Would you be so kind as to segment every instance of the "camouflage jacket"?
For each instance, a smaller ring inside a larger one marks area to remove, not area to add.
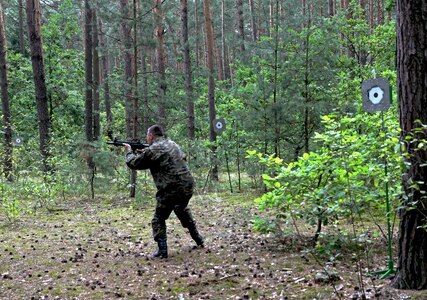
[[[157,137],[149,147],[144,149],[142,153],[136,154],[129,152],[126,155],[126,163],[129,168],[140,170],[149,168],[158,191],[174,189],[177,187],[189,187],[192,189],[194,181],[187,164],[185,154],[176,143],[168,139],[161,137]]]

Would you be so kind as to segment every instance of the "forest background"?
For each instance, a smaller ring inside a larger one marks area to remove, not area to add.
[[[314,228],[313,240],[319,251],[328,252],[337,240],[326,237],[326,244],[318,243],[323,227],[334,221],[368,214],[377,227],[372,236],[387,235],[384,228],[385,196],[390,198],[393,218],[402,198],[401,176],[404,166],[399,139],[399,121],[396,97],[396,10],[394,1],[384,0],[334,1],[286,0],[188,1],[82,1],[62,0],[30,1],[13,0],[2,3],[2,81],[2,108],[5,143],[1,149],[3,161],[1,216],[11,222],[40,208],[54,209],[73,194],[91,198],[128,193],[137,205],[154,192],[147,173],[133,173],[125,168],[121,149],[113,149],[105,142],[115,138],[144,140],[146,129],[155,122],[164,126],[169,136],[180,144],[186,153],[200,193],[216,191],[251,192],[260,208],[269,211],[252,222],[258,231],[286,234],[286,225],[301,219]],[[386,78],[392,88],[391,109],[381,113],[367,113],[362,110],[361,82],[377,77]],[[351,235],[365,241],[370,238],[354,230]],[[224,123],[224,128],[214,127],[218,120]]]

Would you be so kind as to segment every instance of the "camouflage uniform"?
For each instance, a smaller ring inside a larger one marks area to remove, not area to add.
[[[129,168],[138,170],[145,169],[150,169],[155,184],[158,190],[156,194],[157,203],[155,213],[152,222],[153,237],[155,241],[166,240],[166,221],[173,210],[184,228],[190,228],[190,234],[192,229],[197,230],[196,225],[190,210],[187,205],[193,193],[194,180],[190,172],[185,158],[185,154],[176,143],[168,139],[161,137],[157,137],[151,145],[140,154],[136,155],[130,151],[126,155],[126,162]]]

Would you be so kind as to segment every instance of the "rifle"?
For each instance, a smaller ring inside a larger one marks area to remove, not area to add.
[[[138,149],[143,149],[149,147],[149,144],[145,143],[141,143],[139,140],[123,141],[115,139],[112,141],[108,141],[107,144],[108,144],[116,146],[121,146],[125,143],[130,145],[133,152],[134,152]]]

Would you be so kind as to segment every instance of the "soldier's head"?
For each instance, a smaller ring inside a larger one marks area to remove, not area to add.
[[[154,140],[158,137],[160,137],[164,136],[164,132],[162,127],[159,125],[154,125],[150,127],[149,127],[147,131],[147,142],[150,144],[152,144]]]

